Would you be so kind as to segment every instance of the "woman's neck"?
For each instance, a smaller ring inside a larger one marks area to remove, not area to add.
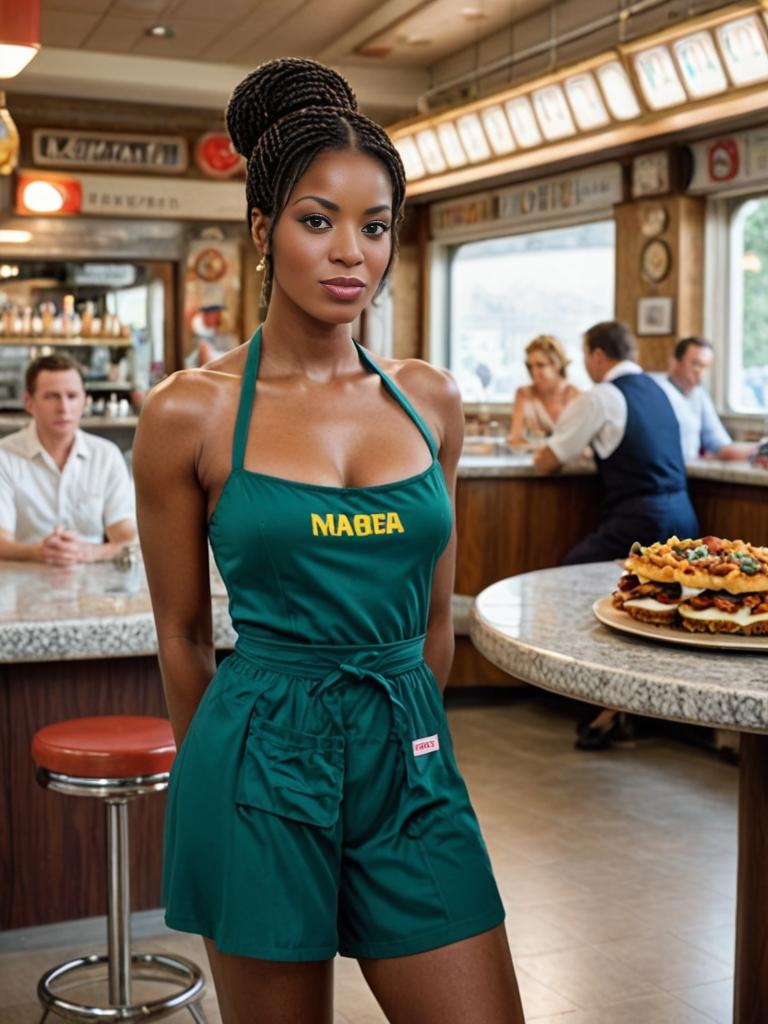
[[[281,290],[276,290],[271,297],[267,315],[262,325],[262,367],[267,376],[302,375],[317,381],[327,380],[358,366],[359,361],[352,339],[351,323],[330,323],[316,319],[294,303]]]

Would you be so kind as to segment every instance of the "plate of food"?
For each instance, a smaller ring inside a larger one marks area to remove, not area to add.
[[[729,540],[708,536],[703,538],[681,540],[676,537],[644,547],[638,543],[633,545],[614,593],[595,601],[593,612],[602,623],[620,631],[663,641],[705,647],[768,652],[768,547],[760,547],[741,540]]]

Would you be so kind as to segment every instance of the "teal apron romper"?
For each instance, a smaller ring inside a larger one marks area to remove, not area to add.
[[[304,484],[243,468],[260,355],[260,329],[249,344],[234,435],[231,471],[209,525],[211,545],[228,593],[237,642],[206,690],[176,759],[168,791],[163,889],[167,925],[212,938],[220,952],[281,961],[322,960],[341,954],[358,958],[395,957],[433,949],[491,929],[503,921],[504,913],[480,831],[456,764],[438,685],[423,657],[433,569],[451,534],[450,503],[432,435],[406,398],[359,345],[359,357],[420,430],[433,456],[428,470],[395,483],[356,488]]]

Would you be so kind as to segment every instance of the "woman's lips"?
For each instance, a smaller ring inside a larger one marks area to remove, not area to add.
[[[337,279],[333,280],[325,281],[320,282],[321,286],[332,296],[336,299],[347,301],[353,300],[359,297],[364,290],[365,285],[357,279]]]

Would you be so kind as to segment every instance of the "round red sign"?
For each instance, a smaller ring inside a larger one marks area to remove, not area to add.
[[[229,137],[224,133],[216,133],[212,132],[204,135],[198,140],[195,151],[195,160],[201,171],[208,176],[222,178],[228,178],[234,176],[240,169],[244,162],[239,154],[232,149]]]

